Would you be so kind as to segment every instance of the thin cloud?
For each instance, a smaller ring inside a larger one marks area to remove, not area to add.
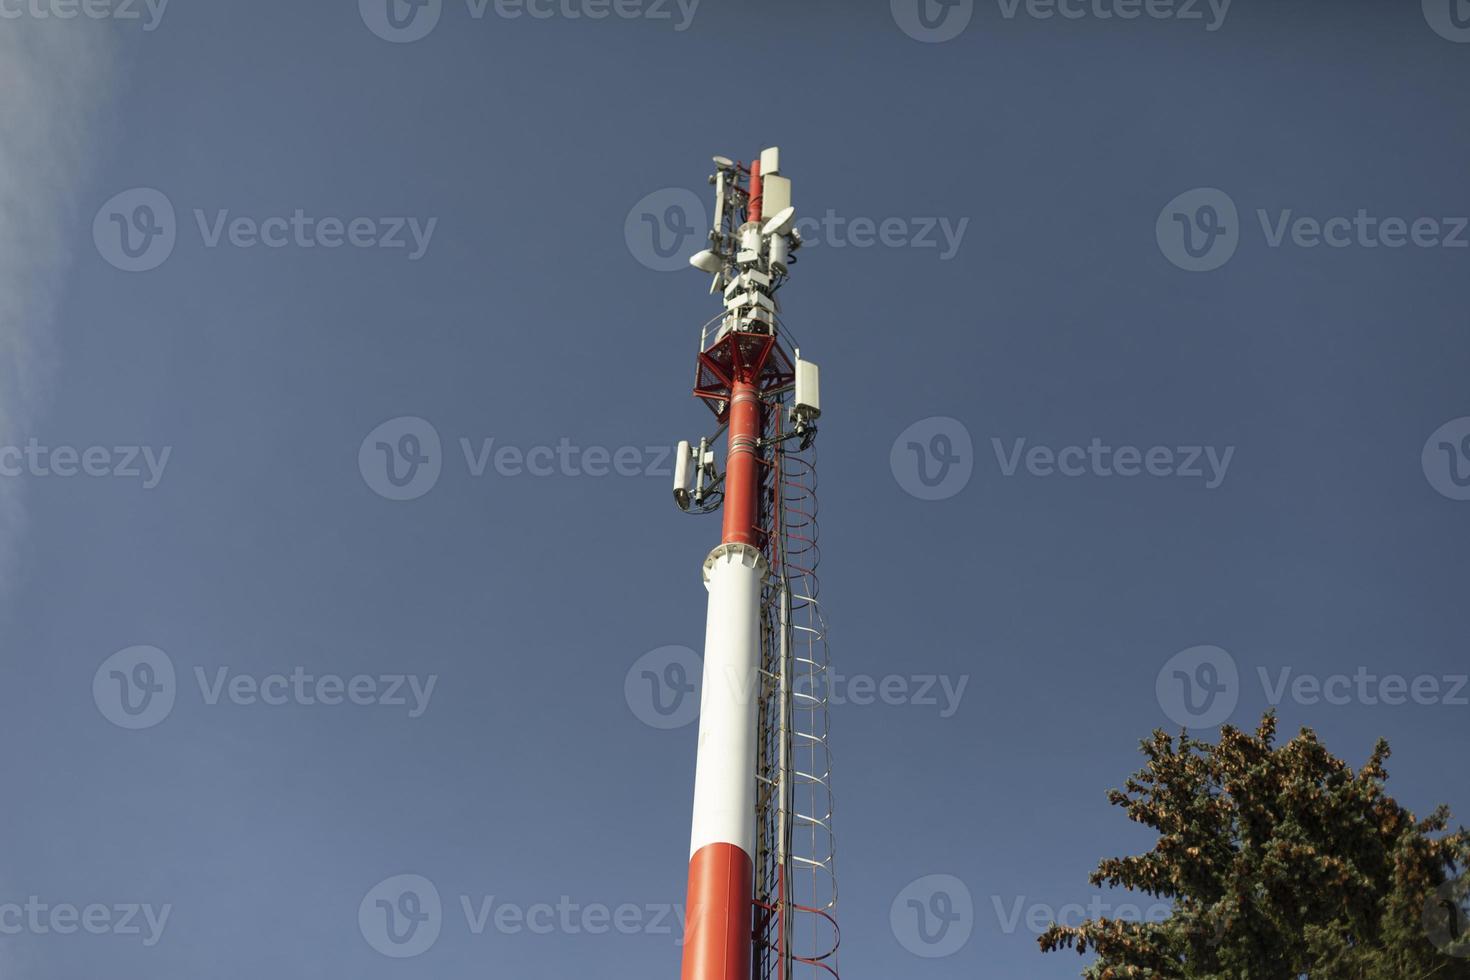
[[[19,18],[0,23],[0,153],[0,445],[23,445],[44,402],[52,367],[51,331],[65,272],[80,243],[75,235],[80,182],[86,173],[97,111],[106,97],[111,58],[106,26],[87,22]],[[0,589],[9,585],[15,568],[17,543],[24,526],[25,480],[0,477]]]

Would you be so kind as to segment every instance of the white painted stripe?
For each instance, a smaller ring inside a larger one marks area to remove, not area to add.
[[[735,544],[715,548],[705,565],[705,582],[709,594],[690,856],[709,843],[730,843],[742,848],[749,857],[755,854],[755,800],[756,732],[758,717],[760,643],[759,610],[761,583],[766,571],[764,558],[752,546]]]

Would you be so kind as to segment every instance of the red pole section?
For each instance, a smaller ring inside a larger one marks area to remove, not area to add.
[[[760,222],[762,218],[763,195],[759,156],[751,162],[749,170],[749,199],[747,207],[747,217],[749,221]]]
[[[740,378],[732,384],[729,417],[727,462],[722,520],[722,543],[740,542],[759,548],[759,467],[758,442],[762,433],[762,411],[757,389],[751,381]]]
[[[682,961],[681,980],[749,980],[752,949],[752,928],[753,860],[740,846],[719,842],[706,845],[692,856],[689,871],[685,948]]]

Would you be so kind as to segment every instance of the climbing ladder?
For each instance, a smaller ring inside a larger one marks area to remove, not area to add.
[[[829,664],[825,626],[819,602],[815,448],[785,432],[790,389],[767,395],[771,435],[765,456],[762,514],[766,555],[772,572],[763,593],[761,693],[758,736],[758,815],[753,980],[795,980],[802,977],[837,978],[840,935],[835,916],[837,897],[829,735]]]

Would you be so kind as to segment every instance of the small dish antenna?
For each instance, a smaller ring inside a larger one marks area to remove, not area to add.
[[[690,257],[689,262],[692,267],[701,271],[711,274],[719,273],[724,267],[724,259],[712,250],[707,249],[699,252]]]
[[[782,235],[788,232],[791,228],[795,213],[795,208],[789,206],[779,211],[766,222],[762,229],[763,238],[774,235]]]

